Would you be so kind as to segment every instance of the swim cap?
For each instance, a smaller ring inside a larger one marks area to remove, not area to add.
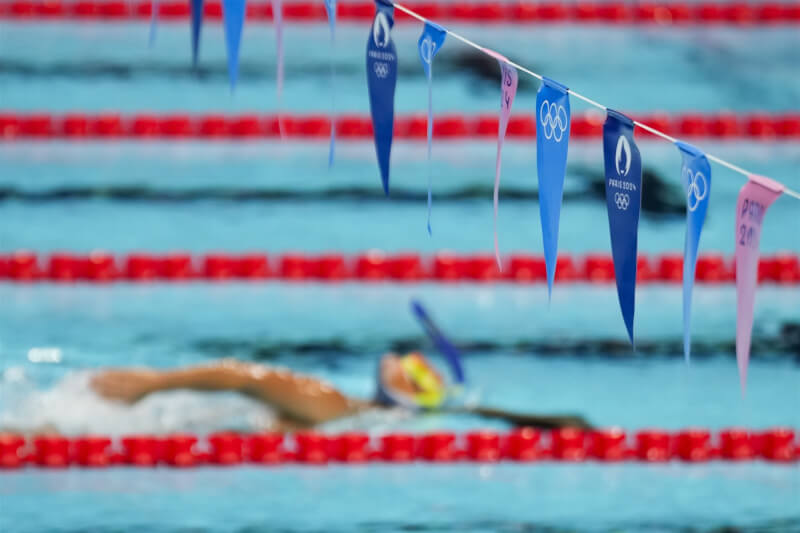
[[[400,405],[408,408],[419,409],[433,409],[442,405],[447,397],[447,387],[443,381],[430,366],[426,364],[420,353],[414,352],[400,358],[400,365],[406,376],[414,385],[417,390],[413,395],[394,391],[383,382],[380,365],[379,364],[377,379],[378,386],[377,397],[378,402],[385,405]]]

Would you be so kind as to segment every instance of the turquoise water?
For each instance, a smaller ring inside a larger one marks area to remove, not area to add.
[[[253,469],[170,471],[131,470],[4,473],[0,493],[18,521],[11,522],[6,514],[0,516],[0,524],[19,532],[104,530],[111,531],[274,531],[297,532],[326,531],[466,531],[470,532],[563,531],[795,531],[799,528],[796,497],[800,482],[797,469],[761,464],[744,465],[670,466],[641,467],[636,465],[460,466],[352,467]],[[46,512],[42,512],[42,494],[47,494]]]
[[[800,91],[795,67],[800,60],[800,34],[794,26],[738,28],[625,28],[554,26],[485,27],[457,24],[450,27],[528,67],[611,107],[631,111],[795,110]],[[276,109],[275,40],[271,25],[250,25],[245,28],[241,51],[241,82],[232,97],[228,83],[221,24],[204,27],[199,76],[193,75],[190,64],[189,24],[163,24],[152,49],[147,46],[147,25],[134,24],[15,23],[0,23],[0,81],[1,107],[30,110],[176,110],[263,111]],[[330,110],[329,60],[334,57],[337,74],[336,107],[342,112],[368,112],[363,66],[367,27],[341,24],[333,52],[327,42],[327,24],[288,26],[285,31],[286,84],[282,104],[284,109],[302,113]],[[494,110],[498,107],[499,68],[494,60],[480,55],[452,39],[445,44],[434,65],[434,105],[438,111],[467,112]],[[404,113],[425,111],[427,88],[416,48],[420,30],[416,24],[402,24],[392,32],[398,49],[400,74],[396,95],[396,111]],[[532,109],[535,105],[535,80],[522,75],[515,110]],[[586,109],[586,105],[573,99],[573,113]]]
[[[135,250],[255,250],[359,251],[367,249],[436,251],[442,249],[489,252],[492,248],[492,190],[495,148],[491,142],[439,143],[434,147],[432,237],[426,232],[426,168],[424,143],[397,143],[393,156],[393,198],[383,198],[372,146],[365,142],[341,143],[335,168],[327,170],[327,143],[247,143],[242,145],[190,143],[167,145],[127,143],[79,145],[64,143],[0,146],[0,156],[9,171],[0,175],[0,209],[5,221],[0,228],[0,242],[6,250],[28,248],[41,251],[106,249],[119,252]],[[562,252],[610,251],[599,142],[572,142],[560,236]],[[498,225],[501,251],[541,251],[534,146],[512,141],[505,148]],[[678,185],[680,158],[677,149],[665,143],[644,140],[640,145],[647,169],[666,185],[663,198],[678,209],[665,213],[643,211],[639,232],[639,250],[646,253],[682,250],[685,230],[683,196]],[[733,253],[735,202],[741,182],[739,175],[715,166],[712,198],[700,250]],[[746,144],[738,142],[709,145],[718,154],[800,187],[795,169],[800,162],[800,152],[795,144]],[[787,230],[796,226],[797,201],[783,196],[768,211],[761,243],[763,252],[800,249],[800,234]]]
[[[681,352],[681,293],[676,286],[647,285],[637,291],[636,351],[627,344],[613,286],[557,285],[551,304],[540,286],[192,284],[110,286],[0,285],[0,427],[33,430],[47,425],[68,434],[258,429],[264,407],[242,397],[177,391],[155,395],[131,407],[104,402],[85,387],[98,367],[140,365],[163,367],[203,363],[226,356],[289,367],[326,378],[352,396],[371,397],[376,358],[386,350],[431,349],[407,309],[410,298],[419,297],[465,353],[470,397],[483,404],[523,411],[581,413],[598,426],[619,425],[631,431],[644,428],[800,426],[800,288],[763,286],[757,296],[753,354],[746,397],[740,392],[734,355],[735,293],[731,285],[695,288],[693,363],[686,367]],[[327,169],[327,143],[73,143],[0,143],[0,253],[25,248],[44,253],[60,250],[172,250],[361,251],[365,249],[486,252],[492,247],[491,191],[495,147],[491,141],[435,143],[431,168],[434,182],[433,236],[425,232],[426,150],[422,143],[397,142],[393,154],[393,198],[382,199],[372,146],[367,142],[340,143],[335,167]],[[309,468],[85,471],[1,473],[0,531],[591,531],[800,530],[800,481],[796,467],[716,464],[701,466],[580,465]],[[800,97],[800,35],[795,28],[729,28],[485,27],[462,25],[463,33],[606,104],[630,111],[793,112]],[[189,31],[184,25],[162,24],[154,48],[146,48],[147,24],[2,23],[0,27],[0,109],[31,111],[276,111],[274,41],[270,26],[247,26],[243,42],[241,83],[232,96],[227,83],[220,26],[206,27],[199,78],[189,68]],[[609,250],[605,203],[595,186],[603,180],[600,141],[571,143],[560,244],[565,254]],[[534,143],[511,141],[505,147],[499,223],[501,251],[541,252]],[[300,25],[286,28],[287,71],[282,110],[326,113],[331,109],[325,25]],[[677,150],[664,143],[642,140],[639,147],[666,211],[645,210],[639,229],[641,252],[681,251],[685,229]],[[497,108],[496,65],[481,63],[452,41],[436,59],[434,105],[441,112],[494,112]],[[702,145],[716,154],[800,189],[798,144],[735,141]],[[337,112],[367,112],[362,70],[366,28],[343,25],[335,47]],[[733,253],[734,204],[742,178],[715,165],[712,200],[700,250]],[[323,431],[506,428],[500,423],[468,417],[397,414],[332,423]],[[414,48],[418,27],[404,24],[395,34],[401,61],[396,108],[402,113],[424,112],[426,89]],[[761,244],[764,252],[800,251],[796,201],[783,197],[769,209]],[[536,84],[521,83],[516,112],[533,109]]]
[[[798,340],[791,341],[784,328],[797,322],[797,292],[768,287],[759,293],[754,352],[747,397],[741,397],[732,345],[735,322],[735,294],[731,287],[698,287],[695,303],[695,362],[688,368],[682,361],[679,289],[655,286],[640,290],[636,327],[638,352],[627,346],[613,287],[558,286],[548,310],[545,288],[476,288],[433,285],[372,287],[359,285],[293,287],[285,284],[188,286],[36,287],[4,286],[0,295],[7,304],[0,311],[0,345],[7,361],[0,426],[32,428],[54,425],[66,433],[192,430],[203,433],[216,429],[253,429],[246,414],[259,414],[259,405],[233,397],[209,399],[208,395],[178,392],[150,399],[133,407],[109,406],[85,390],[84,371],[104,366],[137,365],[164,367],[201,363],[227,356],[285,366],[324,377],[353,396],[372,397],[377,357],[386,350],[419,347],[432,351],[406,307],[412,297],[422,298],[441,325],[465,350],[471,397],[487,405],[537,412],[580,412],[598,426],[618,425],[634,430],[652,426],[676,429],[693,425],[720,428],[736,425],[751,427],[800,424],[800,368],[796,363]],[[484,427],[488,421],[437,415],[415,419],[349,421],[332,427],[380,431],[395,428],[423,431],[443,426],[458,429]],[[59,347],[58,364],[35,362],[31,347]],[[232,420],[219,414],[238,411]]]

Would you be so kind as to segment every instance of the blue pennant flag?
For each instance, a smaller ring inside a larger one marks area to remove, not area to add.
[[[433,126],[432,99],[432,65],[433,59],[443,45],[447,34],[446,30],[437,24],[429,21],[425,23],[422,34],[418,42],[419,53],[423,68],[427,79],[428,89],[427,143],[428,173],[428,210],[427,227],[429,235],[431,234],[431,215],[432,201],[431,170],[430,165],[432,148]]]
[[[394,97],[397,75],[397,57],[395,45],[390,34],[394,23],[393,15],[394,6],[381,0],[376,0],[376,13],[367,43],[366,59],[367,81],[376,150],[384,192],[388,197],[389,191],[389,173],[391,148],[393,137],[394,111]]]
[[[681,172],[682,180],[687,191],[687,223],[685,241],[683,269],[683,317],[684,353],[686,361],[690,360],[691,343],[690,338],[691,303],[699,241],[709,202],[711,185],[711,168],[705,155],[693,146],[679,141],[675,143],[682,154],[682,167]]]
[[[148,43],[151,48],[153,46],[156,38],[158,18],[159,5],[158,0],[151,0],[151,17],[149,31],[149,38]]]
[[[191,8],[191,28],[192,50],[192,61],[193,67],[197,67],[200,36],[203,22],[204,0],[191,0],[190,6]]]
[[[283,15],[282,0],[272,0],[273,17],[276,41],[276,107],[278,111],[278,123],[281,140],[285,137],[284,121],[281,113],[282,107],[282,100],[284,73],[283,29]]]
[[[623,317],[631,343],[633,343],[633,325],[635,305],[635,291],[637,271],[637,238],[641,199],[642,170],[640,154],[634,140],[634,125],[631,119],[620,113],[609,109],[603,130],[603,144],[605,168],[605,184],[612,253],[619,301]]]
[[[335,65],[333,53],[335,46],[335,38],[336,16],[337,5],[336,0],[325,0],[325,5],[330,27],[331,53],[330,66],[331,88],[331,119],[330,124],[331,130],[330,139],[328,164],[329,168],[333,165],[335,150],[335,111],[336,107],[335,102]]]
[[[562,202],[570,129],[570,105],[567,87],[545,77],[537,95],[536,108],[538,113],[536,125],[537,133],[537,165],[539,192],[540,213],[548,287],[548,297],[550,297],[556,269],[560,212]]]
[[[230,83],[232,90],[235,86],[238,78],[239,54],[240,44],[246,9],[245,0],[223,0],[223,7],[224,29],[226,42],[229,74]]]
[[[335,31],[337,4],[336,0],[324,0],[326,10],[328,18],[330,30],[331,35],[334,36]]]

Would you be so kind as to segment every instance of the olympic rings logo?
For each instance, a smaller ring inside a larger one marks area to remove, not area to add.
[[[389,72],[389,65],[384,62],[375,62],[373,68],[373,69],[377,77],[382,79],[387,77]]]
[[[700,172],[693,173],[690,168],[684,168],[684,178],[686,179],[687,187],[687,206],[690,212],[694,212],[699,206],[701,201],[705,199],[708,193],[708,185],[705,176]]]
[[[540,108],[540,122],[543,127],[543,132],[546,139],[554,139],[557,143],[561,141],[568,127],[568,118],[564,106],[544,100]]]
[[[614,200],[616,205],[619,210],[627,210],[630,202],[630,198],[628,194],[616,192],[614,196]]]

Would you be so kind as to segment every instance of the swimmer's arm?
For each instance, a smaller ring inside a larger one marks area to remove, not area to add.
[[[302,424],[314,425],[354,414],[368,407],[369,403],[347,397],[329,384],[313,378],[296,374],[283,369],[276,369],[260,365],[229,360],[224,360],[214,364],[162,371],[146,370],[126,370],[108,371],[97,375],[91,384],[101,395],[133,402],[153,392],[176,389],[186,389],[216,391],[223,390],[236,391],[257,398],[273,407],[286,417]]]
[[[321,380],[292,372],[286,369],[268,367],[261,365],[228,360],[220,363],[221,367],[226,367],[229,371],[242,376],[244,386],[238,390],[272,406],[289,419],[303,423],[313,425],[352,415],[369,408],[371,404],[345,395],[331,385]]]

